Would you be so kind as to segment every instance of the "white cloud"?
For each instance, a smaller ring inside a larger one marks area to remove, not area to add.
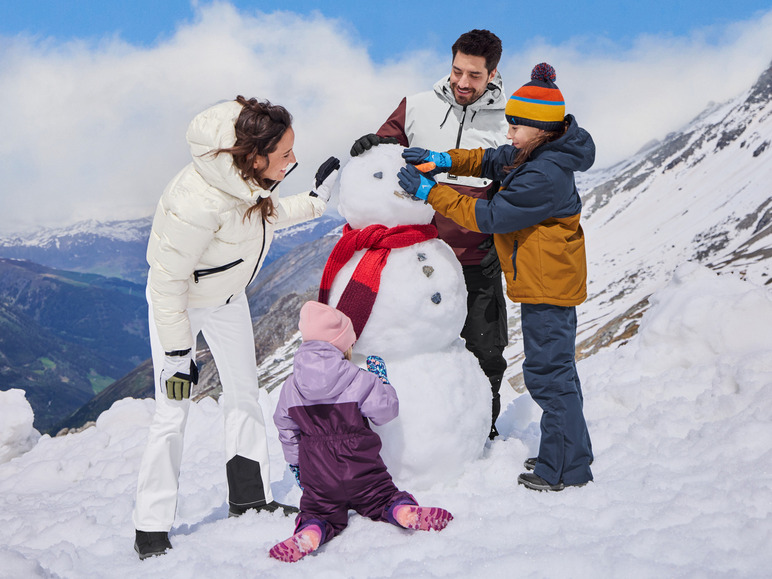
[[[539,43],[527,52],[506,59],[500,68],[507,81],[507,89],[512,91],[527,81],[533,64],[546,60],[556,68],[558,85],[566,98],[567,108],[592,134],[598,148],[596,166],[605,166],[624,160],[653,139],[662,139],[670,132],[680,129],[704,110],[711,102],[720,103],[736,97],[751,87],[772,61],[772,10],[759,18],[751,21],[734,23],[724,28],[712,27],[695,31],[688,37],[640,36],[631,48],[624,49],[610,42],[578,38],[557,47]]]
[[[67,224],[84,218],[127,218],[149,215],[166,183],[188,160],[184,136],[188,120],[209,104],[241,94],[265,98],[287,107],[295,118],[297,156],[301,165],[282,187],[285,194],[307,189],[318,164],[332,154],[345,158],[354,138],[378,128],[404,95],[427,89],[449,69],[448,52],[416,54],[384,64],[374,64],[344,23],[315,14],[306,17],[286,12],[246,15],[223,3],[202,7],[195,21],[181,25],[172,37],[152,47],[142,49],[111,38],[98,45],[81,43],[56,44],[28,37],[0,38],[0,179],[4,233],[30,226]],[[772,58],[772,49],[766,41],[772,30],[771,12],[761,19],[733,25],[722,31],[704,31],[689,38],[641,38],[633,48],[623,51],[598,43],[588,52],[586,38],[555,47],[534,42],[526,54],[508,54],[500,67],[509,92],[526,81],[532,65],[544,59],[553,64],[570,109],[595,136],[601,165],[622,159],[653,138],[659,138],[689,121],[710,101],[726,100],[750,86]]]

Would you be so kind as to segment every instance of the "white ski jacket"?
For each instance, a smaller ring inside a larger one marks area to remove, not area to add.
[[[197,115],[190,124],[186,135],[193,161],[175,176],[166,187],[156,208],[146,256],[150,267],[148,282],[151,304],[160,340],[165,352],[194,348],[187,309],[221,305],[246,288],[256,275],[268,251],[275,230],[321,216],[327,203],[307,192],[279,199],[277,187],[272,193],[249,184],[240,177],[230,154],[208,155],[211,150],[231,147],[235,142],[235,122],[243,107],[238,102],[230,101],[213,106]],[[271,195],[279,214],[270,220],[263,220],[258,211],[245,221],[244,214],[258,199]]]
[[[453,149],[495,148],[509,142],[507,138],[508,125],[504,113],[507,100],[503,90],[501,77],[497,72],[484,94],[473,103],[463,106],[457,103],[452,92],[449,75],[436,82],[432,90],[404,98],[397,108],[376,133],[382,137],[395,137],[403,147],[421,147],[441,152]],[[451,246],[462,265],[478,265],[488,252],[477,247],[490,236],[466,229],[440,214],[436,214],[433,222],[437,226],[440,238]],[[492,184],[491,179],[467,176],[458,176],[448,173],[440,173],[434,177],[438,182],[447,184],[463,195],[485,199]]]
[[[446,151],[452,149],[496,148],[508,142],[507,136],[508,126],[504,113],[507,98],[504,94],[501,77],[497,72],[484,94],[474,103],[464,106],[457,103],[451,90],[449,75],[436,82],[432,90],[407,97],[404,104],[404,117],[400,119],[399,108],[377,133],[382,136],[396,136],[399,140],[401,132],[408,139],[404,146],[418,146],[437,151]],[[490,184],[490,180],[475,177],[457,176],[442,173],[435,176],[437,182],[475,187],[484,187]]]

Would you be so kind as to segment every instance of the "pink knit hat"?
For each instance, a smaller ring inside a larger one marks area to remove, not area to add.
[[[329,342],[344,353],[355,343],[356,337],[352,323],[348,316],[334,308],[316,301],[308,301],[302,307],[300,312],[299,327],[303,341],[319,340]]]

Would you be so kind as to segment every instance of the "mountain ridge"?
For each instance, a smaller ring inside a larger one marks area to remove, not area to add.
[[[648,308],[650,295],[665,284],[679,265],[692,260],[722,274],[739,276],[762,286],[772,285],[772,200],[765,185],[772,180],[772,67],[768,68],[753,86],[735,99],[710,106],[696,115],[691,123],[656,143],[650,143],[631,158],[613,167],[576,175],[584,205],[582,221],[586,236],[588,255],[588,300],[578,308],[577,356],[581,358],[624,343],[636,334],[641,316]],[[340,232],[333,227],[317,239],[298,244],[264,267],[248,291],[257,341],[260,383],[269,388],[275,387],[289,371],[296,337],[297,312],[305,299],[313,297],[325,262]],[[509,303],[510,341],[505,354],[509,364],[507,379],[514,388],[522,392],[522,377],[518,369],[523,357],[518,305]],[[152,379],[146,378],[145,390],[137,389],[139,369],[124,377],[130,383],[101,393],[99,402],[152,393]],[[202,364],[202,381],[195,396],[217,395],[220,383],[204,343],[198,357]]]

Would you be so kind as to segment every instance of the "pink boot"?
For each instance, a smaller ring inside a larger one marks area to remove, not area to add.
[[[407,529],[426,530],[434,530],[439,531],[445,528],[453,518],[452,514],[444,509],[435,507],[423,507],[415,505],[401,504],[393,508],[393,518],[402,526]]]
[[[318,548],[320,544],[322,536],[322,531],[320,527],[312,524],[305,527],[291,537],[277,544],[270,549],[269,553],[270,557],[286,562],[295,562]]]

